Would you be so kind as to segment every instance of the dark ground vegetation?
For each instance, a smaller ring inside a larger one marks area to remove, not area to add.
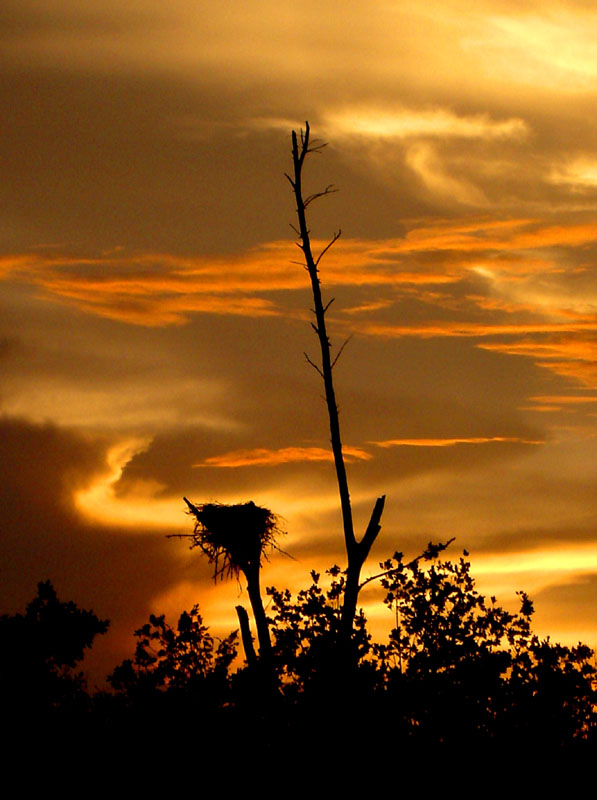
[[[595,753],[597,724],[593,652],[585,645],[569,648],[538,637],[532,630],[533,602],[521,592],[519,611],[510,613],[477,592],[466,555],[455,562],[439,559],[438,548],[431,548],[419,560],[406,564],[399,552],[381,565],[384,601],[396,622],[387,642],[373,642],[362,610],[356,616],[349,664],[339,642],[345,575],[335,566],[324,579],[312,572],[312,585],[293,597],[289,591],[267,588],[275,686],[265,679],[259,663],[237,667],[237,633],[216,641],[204,624],[197,606],[181,615],[175,628],[155,614],[135,634],[137,643],[134,655],[115,668],[109,678],[110,691],[88,693],[83,676],[74,670],[96,635],[106,632],[108,623],[70,603],[60,602],[49,582],[39,584],[39,593],[22,615],[0,617],[2,703],[4,720],[22,730],[42,731],[45,737],[63,736],[138,746],[158,747],[186,743],[211,758],[223,758],[222,742],[239,756],[280,758],[280,752],[311,754],[323,745],[340,751],[356,741],[375,758],[385,753],[498,752],[512,747],[522,752]]]

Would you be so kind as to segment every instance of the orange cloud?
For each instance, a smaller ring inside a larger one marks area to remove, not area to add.
[[[411,447],[448,447],[460,444],[482,444],[491,443],[514,442],[525,444],[539,445],[545,443],[541,441],[522,439],[518,437],[470,437],[466,438],[458,438],[428,439],[424,438],[414,439],[396,439],[372,442],[370,443],[382,448],[386,448],[402,446]]]
[[[306,273],[293,263],[300,253],[292,241],[274,241],[240,254],[217,257],[187,257],[164,253],[125,253],[118,251],[92,258],[36,252],[6,256],[0,260],[0,278],[14,278],[36,285],[50,297],[68,302],[88,313],[146,326],[182,324],[194,313],[246,315],[270,315],[286,313],[269,295],[273,292],[297,291],[309,287]],[[565,270],[550,257],[541,259],[536,250],[558,246],[576,247],[597,241],[597,223],[573,223],[555,226],[529,219],[446,222],[413,228],[404,237],[378,240],[340,239],[326,255],[323,279],[326,286],[381,287],[415,292],[427,287],[439,287],[458,283],[474,271],[489,279],[498,274],[505,280],[547,271],[554,274]],[[456,323],[446,326],[371,328],[364,332],[374,335],[478,336],[515,333],[515,329]],[[557,327],[526,328],[532,331],[557,331]],[[321,250],[327,242],[313,241],[314,250]],[[437,255],[450,252],[451,257],[439,263]],[[583,330],[594,329],[588,324]]]
[[[364,334],[391,338],[408,337],[434,338],[438,337],[477,337],[528,334],[529,333],[580,332],[597,330],[597,320],[577,323],[529,323],[495,324],[479,322],[464,322],[449,321],[424,325],[395,325],[380,323],[362,323],[359,328],[359,332]],[[501,349],[500,345],[490,349]]]
[[[313,461],[333,461],[333,455],[330,450],[318,447],[290,447],[277,450],[262,448],[240,450],[209,458],[193,466],[198,467],[233,468],[247,466],[274,466],[287,463]],[[344,447],[343,451],[347,461],[368,460],[372,458],[371,454],[360,448],[352,447]]]
[[[402,252],[411,252],[425,250],[457,251],[464,252],[497,251],[559,246],[576,246],[597,241],[597,223],[574,223],[554,226],[546,225],[539,220],[525,219],[512,219],[510,220],[483,220],[472,223],[438,223],[437,225],[417,228],[409,232],[400,248]]]
[[[0,262],[0,277],[15,277],[39,286],[52,298],[69,302],[85,312],[141,325],[156,326],[183,323],[193,313],[227,314],[253,316],[284,313],[273,301],[260,295],[278,291],[293,291],[309,287],[304,270],[289,262],[296,259],[297,249],[292,241],[270,243],[240,255],[223,258],[181,257],[170,254],[116,254],[93,258],[45,256],[38,254],[11,256]],[[385,286],[452,283],[460,279],[460,270],[423,270],[404,269],[395,253],[384,242],[350,240],[337,243],[326,259],[325,285],[364,286]],[[313,241],[314,249],[322,249],[326,242]]]
[[[506,342],[478,343],[478,347],[488,350],[533,358],[539,366],[546,368],[559,375],[574,379],[579,383],[589,388],[597,389],[597,343],[594,338],[580,335],[571,335],[537,341],[531,338],[517,341]]]
[[[597,397],[568,395],[570,396],[565,395],[561,396],[534,396],[529,398],[530,401],[537,402],[543,404],[545,403],[550,404],[580,404],[593,403],[597,402]]]

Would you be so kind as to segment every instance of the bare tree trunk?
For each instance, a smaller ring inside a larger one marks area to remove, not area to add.
[[[253,667],[257,664],[257,659],[251,634],[250,629],[248,614],[246,610],[243,606],[239,605],[235,607],[240,627],[243,646],[247,663],[249,667]]]
[[[263,604],[260,588],[260,563],[245,565],[243,570],[247,581],[247,588],[252,608],[256,626],[259,645],[259,656],[262,663],[271,666],[272,654],[272,649],[269,628]]]
[[[338,410],[333,381],[333,369],[335,362],[331,356],[331,344],[327,334],[325,314],[331,302],[324,306],[322,298],[318,267],[322,257],[340,236],[339,230],[317,258],[313,256],[306,216],[306,208],[312,201],[333,191],[331,185],[322,191],[304,198],[302,188],[302,170],[307,153],[320,150],[324,145],[314,145],[310,140],[310,128],[307,121],[305,131],[300,133],[300,144],[296,131],[292,132],[293,177],[286,175],[293,188],[297,207],[299,246],[305,256],[305,264],[310,277],[314,304],[315,323],[313,327],[319,339],[321,352],[321,368],[315,365],[323,380],[330,427],[330,436],[339,492],[347,557],[346,585],[341,616],[341,636],[346,643],[351,637],[358,598],[361,569],[380,530],[380,522],[386,496],[378,497],[363,539],[358,542],[355,536],[350,496],[341,440]]]

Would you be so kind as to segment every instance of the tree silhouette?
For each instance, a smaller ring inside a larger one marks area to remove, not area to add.
[[[520,606],[518,613],[511,613],[497,605],[495,596],[488,599],[477,591],[466,552],[457,562],[437,560],[437,550],[433,548],[422,558],[405,565],[400,552],[381,565],[386,571],[381,583],[386,592],[384,601],[395,613],[396,625],[382,656],[388,669],[387,689],[388,701],[400,710],[404,734],[424,743],[480,744],[483,740],[513,744],[561,746],[582,740],[595,727],[597,695],[593,686],[597,673],[591,662],[592,651],[584,645],[569,648],[540,639],[532,630],[533,604],[524,592],[519,592]],[[421,565],[430,560],[432,565],[426,568]]]
[[[276,538],[281,532],[276,515],[268,509],[256,505],[252,502],[231,505],[212,503],[197,505],[184,498],[189,510],[195,521],[193,534],[181,536],[191,539],[191,548],[199,547],[214,566],[214,579],[238,575],[241,571],[247,580],[247,589],[256,625],[261,663],[270,667],[272,651],[267,618],[264,609],[260,585],[260,574],[263,558],[267,558],[268,551],[277,547]],[[243,643],[248,663],[254,665],[256,660],[249,629],[246,611],[239,605],[237,611],[241,628]]]
[[[158,692],[169,690],[176,692],[199,693],[210,698],[214,703],[226,694],[229,668],[237,653],[235,631],[216,645],[199,612],[199,608],[196,604],[190,612],[184,611],[180,616],[176,628],[172,628],[165,620],[165,615],[150,615],[149,622],[136,631],[137,643],[134,658],[126,660],[116,668],[109,678],[111,686],[132,702],[142,702]]]
[[[519,593],[520,607],[517,613],[509,612],[478,592],[466,555],[456,562],[438,560],[443,546],[430,546],[423,555],[406,564],[400,552],[381,564],[384,601],[397,620],[386,645],[372,641],[362,609],[356,616],[353,637],[356,654],[349,695],[334,692],[338,682],[337,663],[333,656],[340,624],[345,580],[338,566],[329,571],[331,586],[323,590],[318,573],[312,573],[313,584],[294,598],[288,590],[267,589],[272,598],[274,654],[282,676],[282,689],[299,738],[307,733],[316,714],[332,713],[337,725],[335,736],[340,751],[354,740],[355,730],[384,731],[391,719],[391,739],[373,738],[377,758],[388,748],[403,747],[419,753],[440,746],[472,753],[484,748],[524,748],[525,752],[574,747],[594,739],[597,728],[597,671],[592,662],[593,652],[585,645],[569,648],[538,637],[531,628],[533,605],[525,593]]]
[[[292,187],[297,207],[298,228],[293,228],[299,237],[298,245],[303,254],[310,279],[314,304],[315,322],[312,326],[319,340],[321,356],[321,367],[307,358],[323,379],[330,431],[330,436],[339,493],[347,558],[346,583],[343,600],[340,630],[340,634],[345,646],[351,637],[358,599],[361,569],[380,530],[380,523],[386,496],[378,497],[363,537],[357,541],[354,529],[351,501],[342,446],[338,409],[333,379],[333,369],[343,349],[332,360],[331,345],[326,324],[326,313],[333,300],[324,305],[319,274],[319,265],[324,255],[341,235],[340,229],[317,257],[313,255],[306,213],[307,207],[314,201],[334,191],[331,185],[304,198],[302,184],[302,173],[307,154],[321,151],[326,145],[311,139],[309,122],[305,122],[305,132],[292,131],[292,145],[293,175],[285,174]]]
[[[107,631],[109,623],[98,618],[93,611],[79,609],[74,602],[60,602],[50,580],[38,583],[38,596],[27,605],[25,614],[7,615],[0,616],[0,685],[5,713],[21,717],[51,712],[57,709],[76,708],[83,706],[87,699],[83,674],[75,672],[76,665],[83,659],[86,648],[90,648],[96,636]]]

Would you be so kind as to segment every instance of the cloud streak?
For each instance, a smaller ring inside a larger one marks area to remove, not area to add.
[[[156,325],[180,324],[192,313],[263,315],[282,313],[268,296],[272,293],[306,289],[307,282],[302,272],[290,263],[296,259],[297,251],[292,242],[279,241],[256,247],[248,252],[225,258],[185,257],[165,253],[109,254],[92,258],[82,258],[35,253],[4,256],[0,260],[0,277],[33,283],[51,296],[72,303],[84,311],[137,324]],[[485,270],[477,264],[480,256],[488,260],[488,270],[520,278],[545,269],[546,261],[537,259],[537,250],[549,251],[555,247],[574,248],[597,242],[597,224],[584,222],[556,226],[534,221],[520,219],[438,224],[434,226],[413,227],[402,239],[371,240],[341,239],[327,255],[325,262],[325,282],[327,286],[388,287],[452,284],[462,280],[470,269]],[[450,259],[441,264],[421,261],[423,257],[431,258],[440,253],[450,254]],[[552,261],[550,272],[557,273],[563,268]],[[314,247],[321,250],[327,242],[314,240]],[[467,335],[464,330],[451,335]]]
[[[333,455],[330,450],[319,447],[287,447],[277,450],[269,450],[265,448],[250,449],[231,452],[217,456],[209,457],[202,462],[193,465],[197,467],[234,468],[252,466],[276,466],[289,463],[310,462],[333,462]],[[368,460],[372,458],[371,454],[361,448],[346,446],[343,450],[347,463],[359,460]]]
[[[530,440],[517,437],[507,437],[495,436],[493,437],[472,437],[456,438],[434,439],[393,439],[389,440],[372,442],[376,446],[381,448],[404,447],[451,447],[462,444],[466,445],[500,443],[516,443],[536,445],[545,443],[539,440]]]

